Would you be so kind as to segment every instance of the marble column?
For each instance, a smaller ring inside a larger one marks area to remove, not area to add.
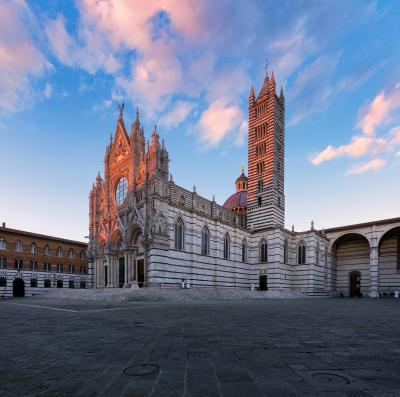
[[[129,271],[128,273],[129,265],[129,252],[130,251],[126,250],[124,252],[124,287],[128,287],[129,285]]]
[[[379,273],[378,252],[378,248],[379,247],[375,246],[370,248],[370,285],[369,296],[374,298],[379,296],[378,289],[379,291]]]

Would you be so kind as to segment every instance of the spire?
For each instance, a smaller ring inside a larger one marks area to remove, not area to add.
[[[264,80],[263,85],[258,95],[257,100],[261,97],[266,96],[269,90],[269,85],[270,81],[269,80],[268,71],[266,71],[265,79]]]
[[[242,164],[241,171],[242,169],[242,174],[244,174],[244,164]]]
[[[272,92],[272,94],[275,94],[276,88],[274,87],[276,87],[274,71],[272,71],[270,83],[270,89]]]
[[[252,83],[249,97],[250,99],[254,99],[255,98],[254,91],[254,87]]]
[[[123,101],[119,106],[118,104],[119,108],[119,119],[123,120],[121,119],[123,119],[124,103]]]
[[[283,86],[281,86],[280,91],[280,98],[284,98]]]

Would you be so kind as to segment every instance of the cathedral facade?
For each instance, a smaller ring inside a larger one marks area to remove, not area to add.
[[[121,106],[115,133],[106,149],[104,161],[104,177],[98,175],[90,193],[89,238],[88,257],[94,276],[94,285],[98,288],[161,286],[181,287],[183,281],[193,287],[225,287],[271,289],[290,289],[313,295],[376,296],[395,293],[400,287],[400,218],[325,230],[316,230],[312,223],[310,230],[299,232],[285,229],[285,166],[284,162],[285,142],[285,98],[282,88],[277,95],[274,73],[270,76],[266,75],[257,99],[252,86],[249,97],[248,161],[248,178],[243,171],[236,181],[236,192],[222,205],[198,195],[195,188],[190,191],[176,184],[169,172],[169,155],[164,141],[160,142],[159,132],[154,127],[150,142],[146,142],[138,111],[128,133]]]

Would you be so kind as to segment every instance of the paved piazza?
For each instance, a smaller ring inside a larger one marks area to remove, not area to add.
[[[128,397],[139,396],[400,396],[400,299],[290,299],[191,301],[150,300],[125,302],[103,302],[67,301],[46,297],[3,299],[0,303],[1,323],[0,396],[124,396]]]

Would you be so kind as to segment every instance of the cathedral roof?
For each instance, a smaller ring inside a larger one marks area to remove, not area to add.
[[[228,209],[232,209],[241,208],[247,207],[247,191],[240,191],[230,196],[225,202],[223,206]]]
[[[247,181],[248,179],[248,178],[244,173],[243,171],[242,173],[236,180],[236,182],[240,181],[244,180],[242,181]]]

